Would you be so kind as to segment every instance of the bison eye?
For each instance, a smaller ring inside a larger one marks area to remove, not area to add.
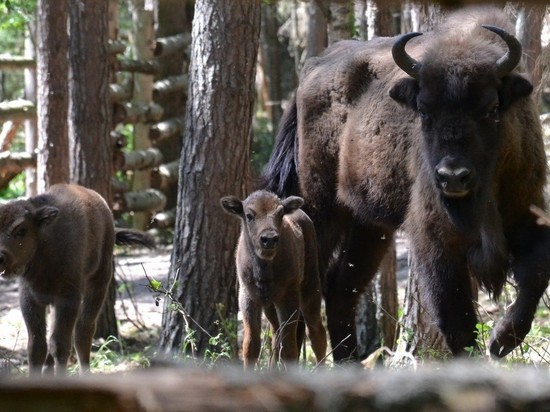
[[[429,120],[429,116],[423,109],[419,108],[418,111],[418,113],[420,117],[423,121],[425,121]]]
[[[15,237],[24,237],[27,233],[27,228],[23,227],[19,227],[14,230],[13,235]]]
[[[486,113],[485,111],[484,117],[489,120],[491,120],[498,121],[499,113],[499,106],[500,105],[496,104],[490,108]]]
[[[252,214],[248,213],[245,216],[248,222],[253,222],[254,220],[254,216]]]

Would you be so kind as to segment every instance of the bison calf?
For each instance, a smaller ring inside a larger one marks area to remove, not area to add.
[[[89,369],[90,352],[97,319],[113,274],[112,262],[114,244],[138,244],[148,247],[154,247],[154,242],[149,236],[141,232],[114,228],[112,215],[106,202],[98,193],[77,185],[58,184],[53,186],[44,194],[24,200],[19,200],[0,206],[0,272],[3,277],[19,277],[20,287],[20,305],[28,333],[28,345],[29,367],[31,373],[40,373],[45,365],[47,371],[59,373],[65,372],[72,345],[72,334],[82,372]],[[46,308],[49,304],[54,307],[54,318],[49,343],[46,342]]]
[[[276,363],[279,356],[286,361],[297,361],[299,352],[297,329],[300,312],[304,319],[316,358],[319,363],[323,362],[327,347],[326,334],[320,315],[321,295],[315,230],[310,218],[300,209],[304,199],[294,196],[281,200],[275,194],[265,191],[255,191],[244,202],[231,195],[221,199],[222,207],[228,212],[242,218],[242,228],[236,251],[236,263],[239,282],[239,307],[243,317],[244,329],[243,355],[245,368],[256,362],[260,353],[261,341],[261,320],[262,308],[274,331],[272,365]]]

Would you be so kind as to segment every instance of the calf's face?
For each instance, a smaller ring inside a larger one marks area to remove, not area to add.
[[[221,204],[226,212],[239,216],[242,220],[244,234],[251,243],[255,253],[260,259],[271,260],[276,256],[280,233],[284,215],[291,213],[303,205],[303,198],[292,196],[283,200],[279,199],[275,194],[265,191],[256,191],[243,201],[240,200],[234,196],[228,196],[221,199]]]
[[[11,277],[21,275],[29,261],[31,260],[36,250],[40,234],[40,229],[55,219],[59,211],[57,208],[50,206],[44,206],[37,208],[25,201],[15,201],[0,207],[0,275],[7,277]]]

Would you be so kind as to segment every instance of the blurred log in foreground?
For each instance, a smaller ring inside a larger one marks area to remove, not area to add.
[[[547,369],[520,367],[509,370],[494,367],[483,361],[476,363],[438,365],[434,368],[362,371],[354,368],[312,372],[294,370],[257,374],[246,372],[237,367],[217,370],[161,368],[124,374],[90,375],[77,378],[18,379],[14,380],[0,379],[0,411],[54,410],[58,412],[80,410],[93,410],[127,412],[152,411],[290,411],[467,411],[471,412],[492,411],[531,411],[550,410],[550,382]]]

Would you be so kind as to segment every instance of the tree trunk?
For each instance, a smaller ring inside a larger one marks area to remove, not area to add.
[[[71,181],[95,190],[111,205],[111,192],[110,183],[113,172],[112,163],[112,148],[110,136],[111,122],[110,116],[109,93],[110,67],[109,63],[108,36],[109,0],[103,0],[70,2],[70,66],[71,72],[70,81],[71,97],[69,109],[69,136],[71,159],[70,175]],[[98,323],[96,337],[118,336],[118,331],[114,309],[116,293],[113,280]]]
[[[346,0],[331,0],[329,4],[329,13],[330,17],[328,27],[328,43],[331,44],[339,40],[348,39],[352,38],[352,28],[351,23],[353,20],[353,4]]]
[[[281,64],[281,53],[278,35],[279,22],[277,12],[277,2],[271,2],[267,3],[262,2],[262,15],[260,53],[260,60],[264,75],[264,85],[262,85],[266,92],[262,94],[266,111],[271,122],[273,134],[277,130],[282,113]]]
[[[237,310],[234,253],[239,227],[236,221],[225,215],[219,203],[220,197],[229,194],[245,197],[249,167],[250,130],[254,110],[256,62],[260,30],[260,0],[241,2],[218,0],[197,0],[195,6],[188,106],[180,167],[178,204],[173,252],[168,283],[174,286],[174,295],[183,310],[177,311],[170,310],[174,303],[166,299],[161,340],[162,349],[181,351],[183,342],[188,343],[191,330],[195,331],[194,340],[196,351],[202,352],[209,348],[209,337],[218,335],[221,326],[229,320],[235,321]]]
[[[38,135],[37,124],[37,118],[29,119],[24,122],[25,150],[28,153],[34,153],[37,148]],[[32,68],[27,68],[24,70],[25,88],[25,99],[34,102],[37,106],[37,76],[36,67]],[[36,38],[37,36],[36,23],[31,23],[27,32],[25,42],[25,57],[32,59],[36,59],[36,47],[37,43]],[[33,196],[37,194],[37,180],[36,167],[26,169],[25,174],[25,192],[26,196]],[[65,138],[68,136],[65,133]]]
[[[144,10],[144,0],[133,0],[132,5],[132,21],[135,40],[133,46],[135,58],[139,60],[149,61],[153,59],[154,35],[154,14],[152,10]],[[145,74],[135,73],[133,77],[134,81],[134,89],[133,101],[138,104],[147,104],[152,102],[154,77],[149,74]],[[138,122],[134,127],[134,150],[145,150],[151,148],[151,142],[149,138],[149,132],[150,126],[143,122]],[[132,180],[132,190],[136,192],[144,191],[150,188],[150,170],[137,170],[133,173]],[[140,212],[132,214],[132,226],[138,229],[146,229],[150,218],[150,213],[144,212]]]
[[[534,88],[533,97],[538,106],[540,103],[542,89],[541,85],[542,73],[542,65],[540,60],[542,51],[541,36],[546,9],[546,5],[537,5],[531,4],[520,7],[517,18],[516,25],[516,35],[522,44],[523,48],[523,56],[526,68]]]
[[[68,54],[69,48],[69,37],[67,32],[68,6],[68,0],[51,1],[45,0],[38,0],[38,56],[37,67],[38,89],[38,124],[39,136],[37,166],[37,182],[38,192],[42,192],[54,183],[69,182],[69,150],[67,117],[69,102],[69,86],[67,81],[69,70]]]
[[[368,25],[366,11],[367,13],[367,0],[354,0],[354,23],[357,31],[358,37],[360,40],[364,41],[368,40]]]
[[[323,8],[323,0],[310,0],[308,7],[308,29],[306,50],[305,59],[319,55],[327,46],[328,42],[327,20]]]

